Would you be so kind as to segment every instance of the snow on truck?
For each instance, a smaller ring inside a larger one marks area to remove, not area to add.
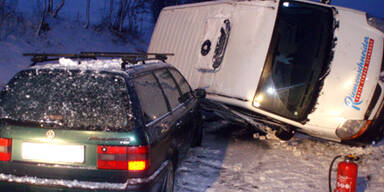
[[[384,28],[378,24],[383,21],[359,11],[317,2],[300,0],[253,0],[249,1],[233,0],[222,0],[163,8],[157,23],[147,52],[168,52],[176,54],[167,60],[177,67],[185,76],[194,88],[202,88],[206,90],[208,99],[217,103],[224,104],[226,108],[252,125],[257,126],[260,121],[273,128],[280,138],[289,138],[297,131],[317,137],[340,142],[376,142],[382,138],[384,130],[381,124],[384,114],[383,109],[384,87],[383,58]]]

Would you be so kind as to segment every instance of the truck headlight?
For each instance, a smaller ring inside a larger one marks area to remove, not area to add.
[[[367,21],[369,25],[379,30],[384,33],[384,19],[379,18],[375,17],[371,16],[373,15],[366,14]]]
[[[343,140],[347,140],[354,139],[362,135],[367,129],[371,123],[371,120],[347,120],[336,129],[336,135]]]

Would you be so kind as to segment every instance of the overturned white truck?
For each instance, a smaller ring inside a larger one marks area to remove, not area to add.
[[[382,138],[384,130],[381,124],[384,115],[383,108],[384,88],[383,77],[384,53],[383,49],[384,37],[383,26],[378,25],[382,20],[370,16],[363,12],[313,1],[275,0],[253,0],[249,1],[233,0],[224,0],[163,8],[157,23],[148,50],[148,52],[166,52],[175,53],[168,60],[182,72],[194,88],[205,88],[208,99],[226,105],[227,109],[251,124],[257,126],[257,122],[262,122],[277,130],[278,136],[289,139],[295,130],[317,137],[340,142],[376,142]]]

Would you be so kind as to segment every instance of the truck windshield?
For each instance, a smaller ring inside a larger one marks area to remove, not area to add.
[[[332,53],[333,29],[333,12],[331,8],[299,2],[283,1],[280,5],[274,32],[269,50],[253,103],[254,106],[293,120],[304,121],[314,105],[330,63]]]
[[[124,78],[115,74],[79,71],[59,70],[31,70],[21,72],[14,77],[10,82],[0,93],[0,119],[11,121],[17,123],[25,123],[33,125],[37,124],[42,125],[52,125],[48,128],[56,128],[99,131],[126,131],[131,129],[133,123],[129,119],[129,110],[127,90]]]

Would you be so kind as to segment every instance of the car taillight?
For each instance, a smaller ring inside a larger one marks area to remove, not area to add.
[[[12,139],[4,138],[0,138],[0,161],[10,161],[11,159],[11,151],[12,143]]]
[[[115,169],[119,170],[138,171],[143,171],[147,169],[149,165],[148,154],[148,146],[102,146],[98,145],[97,148],[98,158],[97,165],[99,169]]]

